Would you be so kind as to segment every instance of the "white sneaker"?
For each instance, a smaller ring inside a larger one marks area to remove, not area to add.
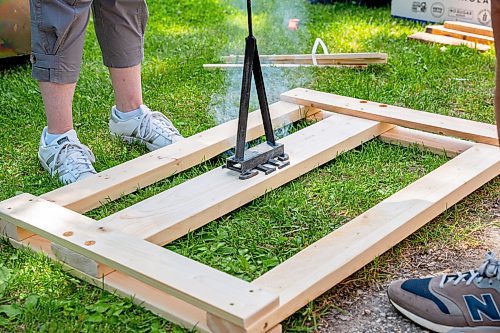
[[[117,136],[130,143],[135,142],[140,142],[146,145],[149,150],[152,151],[169,145],[183,139],[183,137],[166,116],[159,112],[154,112],[144,105],[140,106],[142,114],[130,119],[124,120],[119,118],[116,107],[112,107],[109,123],[109,128],[112,135]]]
[[[47,128],[46,126],[42,133],[40,141],[38,155],[40,162],[44,169],[48,171],[53,176],[58,176],[59,180],[65,184],[72,183],[90,176],[97,173],[91,163],[95,162],[95,158],[91,151],[84,145],[80,143],[75,131],[71,130],[63,134],[58,138],[54,140],[51,144],[47,144],[45,139]]]

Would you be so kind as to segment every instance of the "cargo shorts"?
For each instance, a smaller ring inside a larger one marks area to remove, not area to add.
[[[84,39],[92,7],[94,26],[101,50],[104,66],[115,68],[129,68],[141,63],[144,53],[144,34],[148,18],[148,10],[145,0],[30,0],[31,25],[32,35],[31,39],[32,53],[31,57],[33,78],[39,81],[65,84],[77,82],[81,67]]]

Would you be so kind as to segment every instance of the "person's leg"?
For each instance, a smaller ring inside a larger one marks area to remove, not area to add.
[[[39,86],[43,100],[46,113],[48,129],[48,133],[54,135],[61,134],[73,129],[72,107],[72,103],[76,85],[76,83],[62,84],[47,82],[39,82]]]
[[[115,96],[116,106],[120,111],[125,112],[136,110],[142,104],[141,65],[144,55],[144,35],[148,17],[147,6],[145,0],[95,0],[93,4],[94,23],[97,36],[101,47],[104,63],[109,69]],[[111,23],[114,29],[108,28]]]
[[[85,31],[89,18],[91,0],[62,1],[52,0],[45,1],[39,0],[31,0],[30,5],[32,36],[32,77],[39,81],[40,90],[42,95],[46,113],[49,133],[54,134],[61,134],[73,128],[72,117],[72,102],[77,79],[80,71]]]
[[[115,96],[116,105],[117,109],[123,112],[129,112],[138,109],[143,103],[142,95],[141,72],[141,65],[140,64],[127,68],[109,68],[111,78]]]
[[[182,136],[168,119],[162,114],[158,112],[153,112],[143,104],[141,81],[141,64],[144,53],[144,33],[148,18],[147,6],[145,0],[94,0],[93,7],[95,29],[101,47],[104,63],[109,69],[115,96],[116,106],[112,110],[109,124],[111,133],[124,139],[128,142],[138,141],[144,143],[151,150],[163,147],[180,140]],[[113,29],[108,28],[111,23]]]
[[[38,81],[43,100],[48,125],[42,132],[38,155],[41,164],[52,176],[57,175],[62,182],[69,183],[82,179],[95,173],[92,164],[94,157],[88,148],[82,145],[73,129],[72,110],[73,97],[81,66],[84,36],[90,13],[91,0],[30,0],[31,25],[32,37],[32,77]]]
[[[498,42],[500,39],[500,1],[496,0],[491,1],[492,17],[492,25],[494,36],[497,41],[495,44],[496,53],[497,71],[496,79],[495,102],[495,107],[497,128],[499,139],[500,141],[500,42]]]

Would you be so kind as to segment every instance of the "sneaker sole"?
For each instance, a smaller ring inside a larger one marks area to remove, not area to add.
[[[153,151],[158,149],[161,147],[158,147],[144,140],[139,138],[121,135],[120,135],[110,132],[110,135],[116,138],[120,139],[125,142],[129,144],[138,143],[144,144],[149,149],[147,150]]]
[[[437,324],[420,317],[399,306],[394,301],[390,300],[393,306],[402,314],[411,320],[419,325],[428,329],[435,332],[442,333],[459,333],[463,332],[488,333],[500,333],[500,327],[453,327]]]
[[[40,163],[45,170],[52,176],[53,176],[49,166],[46,163],[41,157],[39,153],[38,154],[37,153],[38,157]]]

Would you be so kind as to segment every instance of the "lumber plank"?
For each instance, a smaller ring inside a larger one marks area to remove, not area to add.
[[[305,64],[290,64],[284,63],[268,64],[261,64],[261,68],[289,68],[312,67],[323,67],[344,68],[342,67],[349,68],[365,68],[369,67],[365,64],[359,64],[351,65],[353,64],[342,65],[338,64],[334,65],[323,65],[317,64],[319,65]],[[223,70],[236,69],[242,69],[244,64],[204,64],[202,68],[209,70],[214,70],[219,69]]]
[[[281,99],[288,102],[313,107],[344,114],[393,124],[405,127],[439,134],[443,134],[487,144],[499,146],[499,141],[496,126],[479,122],[436,114],[373,102],[327,93],[300,88],[281,94]]]
[[[493,29],[490,27],[469,23],[457,21],[445,21],[444,23],[444,27],[448,29],[465,32],[494,38],[493,32]]]
[[[278,297],[259,288],[254,288],[251,284],[133,236],[128,235],[116,229],[99,226],[96,221],[65,208],[29,194],[23,194],[0,203],[0,216],[7,221],[96,261],[122,272],[136,279],[241,327],[247,327],[279,304]]]
[[[406,128],[398,126],[396,126],[388,131],[381,134],[378,138],[384,142],[401,146],[406,147],[413,145],[417,145],[420,149],[432,152],[436,154],[443,155],[450,157],[455,157],[473,146],[473,142],[463,140],[459,139],[425,132]],[[307,118],[311,120],[319,121],[327,118],[336,113],[327,111],[321,111]]]
[[[254,285],[278,294],[280,298],[280,307],[249,329],[249,332],[260,330],[264,324],[270,325],[278,323],[324,292],[350,275],[395,245],[481,186],[500,174],[500,149],[489,145],[477,144],[465,152],[387,199],[315,243],[254,281]]]
[[[461,39],[466,40],[472,42],[490,45],[494,43],[494,39],[495,38],[476,34],[449,29],[448,29],[443,26],[431,25],[426,28],[426,32],[436,35],[441,35]]]
[[[70,250],[62,246],[52,242],[51,247],[52,252],[57,259],[66,264],[72,267],[81,271],[90,276],[97,278],[101,278],[115,270],[95,261],[87,257],[76,252]]]
[[[83,213],[98,207],[104,203],[154,183],[189,168],[213,157],[229,149],[235,145],[237,124],[237,120],[233,120],[192,136],[180,142],[147,154],[104,171],[98,174],[80,181],[55,190],[41,196],[44,199],[77,212]],[[278,128],[299,120],[317,111],[301,108],[291,104],[279,102],[269,106],[274,128]],[[249,113],[247,139],[252,140],[263,135],[262,118],[258,111]]]
[[[99,206],[106,201],[110,201],[160,180],[182,171],[213,157],[235,145],[236,119],[193,136],[181,142],[142,156],[83,180],[66,186],[41,196],[42,198],[81,213],[88,211]],[[101,277],[113,271],[106,266],[84,257],[59,245],[54,245],[53,251],[60,260],[94,277]],[[279,102],[270,106],[271,117],[275,128],[289,124],[320,111],[319,110],[301,107],[287,103]],[[262,119],[259,111],[249,113],[247,137],[251,140],[263,135]],[[24,239],[33,235],[24,231],[18,236],[13,234],[14,226],[8,229],[11,237],[17,240]]]
[[[291,165],[266,176],[262,173],[255,177],[245,181],[239,180],[236,172],[226,169],[218,168],[186,182],[101,220],[104,226],[131,234],[159,245],[164,245],[247,203],[264,194],[335,158],[339,153],[349,150],[389,130],[393,126],[363,119],[336,114],[326,119],[314,124],[281,140],[290,159]]]
[[[68,265],[61,262],[62,268],[70,274],[88,283],[124,298],[129,298],[137,305],[145,308],[175,324],[179,325],[189,330],[194,330],[201,333],[210,333],[206,318],[207,316],[206,312],[194,306],[176,298],[160,290],[154,288],[120,272],[115,271],[102,279],[96,278],[79,271]],[[37,252],[45,254],[56,261],[58,260],[51,251],[51,242],[37,235],[20,242],[11,239],[10,241],[13,247],[20,249],[27,248]]]
[[[20,241],[29,237],[33,235],[33,234],[15,226],[5,221],[0,218],[0,236],[5,236],[9,238],[13,239],[17,241]]]
[[[397,144],[406,147],[416,144],[425,150],[432,152],[436,154],[445,155],[448,157],[456,157],[474,145],[473,142],[458,139],[434,134],[420,131],[397,126],[389,131],[386,132],[379,136],[382,141],[393,144]]]
[[[338,53],[336,54],[317,54],[316,57],[318,65],[338,65],[381,64],[387,63],[388,55],[385,53]],[[313,64],[313,54],[293,54],[291,55],[261,55],[260,59],[262,63],[291,64]],[[232,55],[221,58],[226,64],[242,64],[244,61],[244,55]]]
[[[475,49],[482,52],[488,51],[492,48],[488,45],[467,41],[465,40],[447,36],[437,35],[425,32],[418,32],[409,36],[408,39],[422,41],[422,42],[433,43],[455,46],[464,45],[470,48]]]

